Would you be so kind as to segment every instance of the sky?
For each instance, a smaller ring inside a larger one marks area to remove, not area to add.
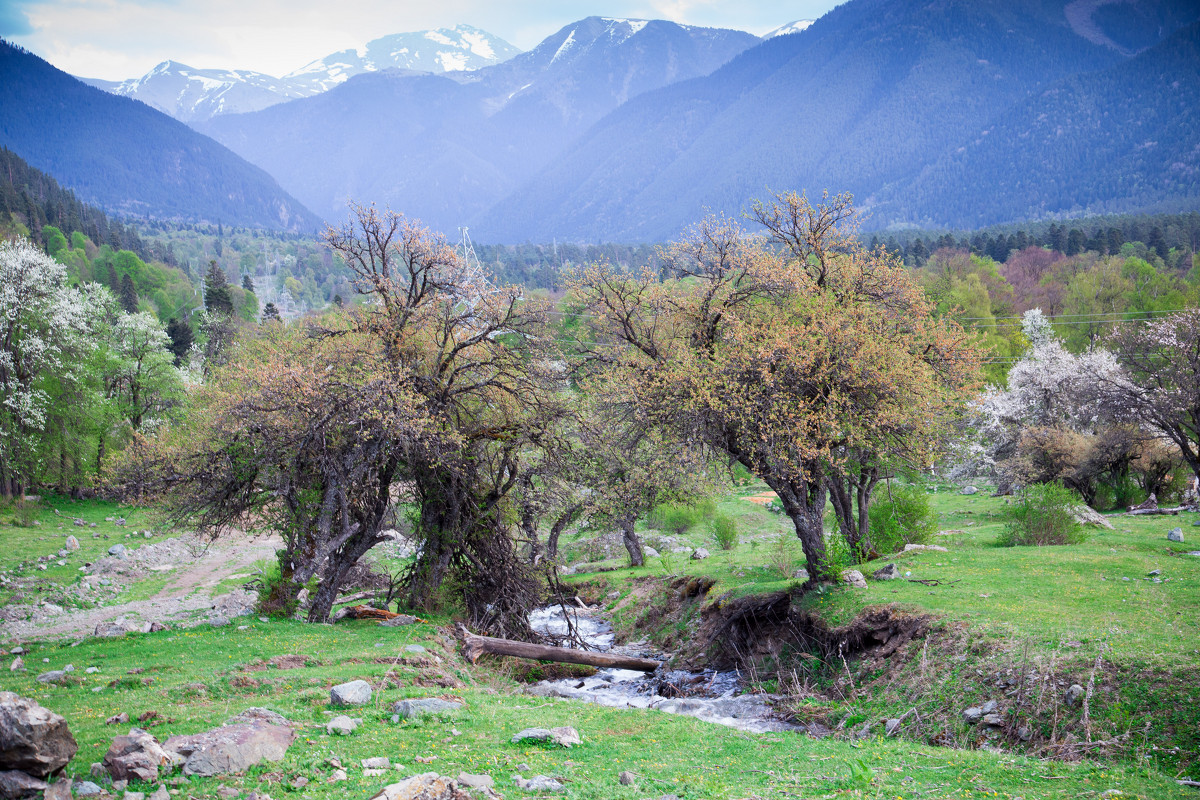
[[[592,15],[644,19],[667,19],[684,24],[736,28],[760,35],[794,20],[817,18],[839,3],[835,0],[485,0],[0,0],[0,37],[24,47],[64,71],[82,77],[118,80],[142,75],[169,58],[196,68],[238,68],[281,76],[331,52],[359,46],[383,35],[467,24],[485,30],[525,50],[570,22]]]

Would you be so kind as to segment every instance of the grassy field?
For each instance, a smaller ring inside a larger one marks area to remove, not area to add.
[[[1193,614],[1200,596],[1200,558],[1175,554],[1164,534],[1176,524],[1193,531],[1187,518],[1114,518],[1118,530],[1098,532],[1087,543],[1066,548],[996,548],[1004,500],[942,492],[934,498],[942,529],[962,531],[935,540],[949,549],[895,560],[912,578],[945,580],[935,587],[903,581],[872,582],[867,590],[833,587],[803,596],[802,605],[836,624],[877,603],[937,616],[929,667],[914,644],[887,664],[854,664],[857,693],[848,697],[825,692],[839,677],[815,674],[810,694],[788,699],[803,713],[851,728],[921,707],[927,718],[956,720],[961,705],[989,696],[992,670],[1047,663],[1065,677],[1085,681],[1103,647],[1103,665],[1093,708],[1097,736],[1133,730],[1122,747],[1095,751],[1099,759],[1072,763],[981,749],[995,746],[958,722],[952,733],[963,749],[930,746],[925,729],[907,730],[900,740],[884,738],[879,724],[863,739],[815,739],[796,733],[749,734],[655,711],[620,710],[522,695],[506,663],[467,665],[458,658],[444,617],[406,628],[383,628],[361,621],[324,626],[249,617],[222,628],[202,627],[70,644],[25,642],[27,672],[3,672],[0,687],[31,697],[67,717],[81,749],[67,771],[82,780],[123,727],[104,724],[115,713],[156,714],[144,723],[158,738],[204,730],[251,706],[271,707],[303,727],[284,761],[239,776],[187,781],[181,796],[215,797],[219,785],[269,792],[272,797],[365,797],[402,776],[428,771],[488,773],[504,796],[524,796],[511,782],[519,764],[565,780],[562,797],[803,798],[1078,798],[1109,797],[1194,798],[1172,779],[1193,773],[1200,739],[1200,637]],[[579,588],[623,609],[613,621],[631,636],[665,631],[633,630],[633,620],[654,607],[623,602],[638,583],[674,575],[708,575],[718,580],[708,596],[739,596],[792,588],[800,556],[787,521],[744,499],[763,487],[745,487],[717,504],[738,520],[742,542],[732,551],[719,551],[702,524],[678,538],[674,546],[705,546],[712,555],[698,562],[681,553],[651,559],[642,570],[589,571],[572,579]],[[364,724],[348,738],[325,735],[330,686],[359,677],[377,687],[371,705],[353,712]],[[43,552],[47,530],[14,527],[0,514],[0,568],[8,569]],[[460,697],[467,706],[461,713],[392,725],[390,706],[397,699],[426,696]],[[527,726],[574,725],[585,744],[569,750],[509,743],[512,734]],[[625,562],[622,550],[606,560],[585,543],[595,534],[563,537],[569,559],[615,568]],[[118,515],[137,520],[136,512],[98,503],[73,505],[69,514],[97,519]],[[365,777],[357,761],[385,755],[402,768],[385,776]],[[38,672],[74,665],[71,682],[60,686],[36,683]],[[264,663],[280,654],[303,654],[309,666],[284,671]],[[688,617],[662,620],[677,638],[687,636],[692,621]],[[105,549],[124,534],[114,529],[108,541],[79,536],[81,546]],[[345,766],[350,779],[330,785],[333,758]],[[622,769],[640,776],[633,787],[617,784]],[[1079,722],[1077,710],[1056,719],[1064,728]],[[1161,569],[1160,584],[1142,580],[1153,569]],[[422,644],[428,654],[406,653],[408,644]],[[303,789],[290,787],[298,777],[311,781]],[[768,677],[765,689],[785,688]]]

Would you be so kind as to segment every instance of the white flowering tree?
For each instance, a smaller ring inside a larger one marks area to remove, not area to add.
[[[88,333],[92,304],[87,294],[68,288],[66,268],[23,239],[0,242],[0,492],[6,499],[26,489],[41,455],[41,443],[51,403],[52,381],[73,381],[94,344]]]

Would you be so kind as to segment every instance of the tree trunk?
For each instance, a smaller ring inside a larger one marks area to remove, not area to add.
[[[623,542],[629,554],[632,567],[642,567],[644,564],[644,555],[642,546],[636,535],[634,528],[635,517],[631,516],[627,516],[621,519],[620,524],[623,538]]]
[[[869,505],[872,492],[878,481],[878,467],[862,470],[861,475],[831,477],[826,482],[840,531],[859,562],[870,560],[878,556],[869,535]]]
[[[823,480],[808,483],[801,481],[788,481],[768,477],[765,482],[778,495],[786,513],[792,521],[804,552],[807,570],[810,576],[810,583],[826,578],[832,578],[828,570],[823,524],[824,513],[827,496],[827,489]]]
[[[656,661],[593,651],[587,651],[541,645],[470,634],[460,626],[460,630],[464,643],[464,655],[472,664],[483,654],[503,655],[536,660],[580,664],[603,668],[631,669],[646,672],[654,672],[661,664]]]
[[[554,522],[549,533],[546,546],[546,551],[547,557],[551,560],[555,560],[557,556],[558,543],[560,535],[575,516],[580,509],[580,505],[573,505],[561,514]]]

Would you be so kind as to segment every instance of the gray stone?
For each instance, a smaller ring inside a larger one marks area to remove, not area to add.
[[[98,637],[111,638],[115,638],[122,637],[131,632],[131,628],[126,625],[123,620],[112,620],[98,624],[94,630],[94,635]],[[100,583],[104,584],[103,579]]]
[[[873,579],[882,581],[887,580],[894,580],[901,577],[901,573],[894,563],[890,563],[880,569],[875,571],[872,575]]]
[[[455,780],[445,776],[439,776],[435,771],[414,776],[398,783],[388,785],[372,796],[370,800],[472,800],[470,793],[462,789]]]
[[[982,705],[981,709],[984,715],[998,712],[998,703],[994,700],[989,700]]]
[[[386,627],[398,627],[415,624],[419,621],[415,616],[402,614],[387,620],[381,621],[378,625]]]
[[[409,644],[404,647],[404,653],[423,654],[429,652],[426,648],[420,645],[414,644]]]
[[[1072,684],[1066,691],[1064,697],[1065,703],[1069,706],[1074,706],[1083,698],[1085,691],[1083,687],[1078,684]]]
[[[101,795],[103,791],[101,787],[95,783],[90,781],[83,781],[75,787],[75,794],[80,797]]]
[[[618,776],[618,780],[620,784],[625,786],[634,785],[636,782],[636,777],[633,772],[623,771]]]
[[[20,655],[25,653],[26,651],[22,646],[18,646],[11,649],[10,653],[13,655]]]
[[[902,552],[915,552],[924,551],[949,552],[947,548],[941,546],[910,543],[905,545]]]
[[[164,748],[177,752],[186,758],[182,772],[188,776],[210,776],[239,773],[264,761],[275,762],[282,760],[296,736],[290,727],[258,722],[251,722],[225,726],[191,736],[173,736],[166,741]]]
[[[209,625],[213,627],[223,627],[229,625],[230,621],[227,617],[217,614],[211,616],[206,620]]]
[[[982,720],[983,724],[992,727],[1002,727],[1004,723],[1002,714],[993,713],[984,715]]]
[[[805,582],[810,581],[810,575],[807,570],[803,568],[799,568],[793,573],[792,578],[795,580],[799,580]]]
[[[328,734],[333,735],[348,735],[354,732],[357,728],[359,724],[359,720],[343,715],[338,715],[328,722],[325,727]]]
[[[868,588],[864,577],[860,571],[851,569],[843,571],[840,576],[842,583],[859,588]]]
[[[1170,530],[1167,535],[1167,540],[1174,542],[1181,543],[1184,541],[1182,528],[1177,527]]]
[[[10,666],[10,671],[14,672],[19,671],[23,671],[25,668],[25,664],[23,660],[19,655],[13,661]]]
[[[898,734],[902,723],[901,719],[897,718],[891,718],[886,720],[885,725],[885,735],[892,738]]]
[[[461,785],[474,789],[482,790],[486,790],[494,788],[495,782],[491,776],[483,774],[475,774],[460,772],[456,777],[456,781]]]
[[[158,780],[160,767],[169,770],[183,762],[184,758],[172,748],[165,747],[147,731],[137,728],[131,728],[128,734],[115,737],[102,762],[105,769],[114,780],[137,780],[145,782],[152,782]]]
[[[1032,730],[1027,726],[1022,726],[1018,729],[1017,734],[1021,741],[1027,742],[1031,740],[1032,736]]]
[[[64,767],[77,752],[78,746],[63,717],[41,706],[34,701],[6,691],[0,691],[0,770],[15,770],[42,778]]]
[[[166,786],[160,786],[146,799],[149,800],[171,800],[171,796]]]
[[[430,714],[438,714],[446,712],[458,711],[463,707],[462,703],[434,698],[421,698],[417,699],[409,699],[396,702],[392,708],[392,712],[402,718],[412,718]]]
[[[123,800],[145,800],[145,794],[142,792],[130,791],[126,790],[123,796]]]
[[[969,485],[962,488],[959,493],[962,495],[973,495],[979,492],[978,488],[972,485]]]
[[[392,766],[389,757],[380,756],[363,759],[361,761],[361,766],[365,769],[388,769]]]
[[[80,544],[77,538],[73,535],[68,535],[65,541],[64,548],[68,551],[76,551],[80,549]]]
[[[370,684],[363,680],[357,680],[332,687],[330,696],[332,705],[341,706],[363,706],[371,700],[372,692]]]
[[[51,670],[38,675],[36,680],[41,683],[60,683],[65,681],[67,677],[67,672],[63,670]]]
[[[1112,530],[1113,526],[1106,518],[1087,505],[1074,506],[1071,513],[1077,523],[1085,525],[1091,525]]]
[[[976,724],[983,718],[984,714],[980,707],[969,707],[962,712],[963,719],[968,724]]]
[[[9,771],[0,771],[0,798],[31,798],[40,797],[44,791],[48,788],[48,784],[44,781],[20,771],[13,770]]]
[[[510,742],[517,743],[528,741],[537,741],[548,742],[568,748],[583,743],[579,734],[573,727],[563,727],[549,729],[537,728],[531,728],[523,730],[513,736]]]
[[[708,550],[704,548],[696,548],[693,552],[691,556],[691,560],[703,560],[708,558],[710,554]]]
[[[1157,576],[1161,575],[1161,571],[1160,569],[1156,569],[1151,571],[1147,574],[1150,576]]]
[[[126,548],[123,544],[118,543],[110,547],[107,552],[111,556],[124,560],[128,559]]]
[[[272,710],[260,707],[250,707],[226,721],[225,725],[259,722],[279,726],[291,726],[291,721],[282,715]]]
[[[538,775],[529,779],[525,779],[518,777],[513,778],[516,784],[521,790],[532,792],[549,791],[554,792],[561,791],[564,787],[562,783],[555,779],[544,775]]]
[[[46,789],[43,800],[71,800],[72,796],[73,779],[69,777],[60,777],[57,781]]]

